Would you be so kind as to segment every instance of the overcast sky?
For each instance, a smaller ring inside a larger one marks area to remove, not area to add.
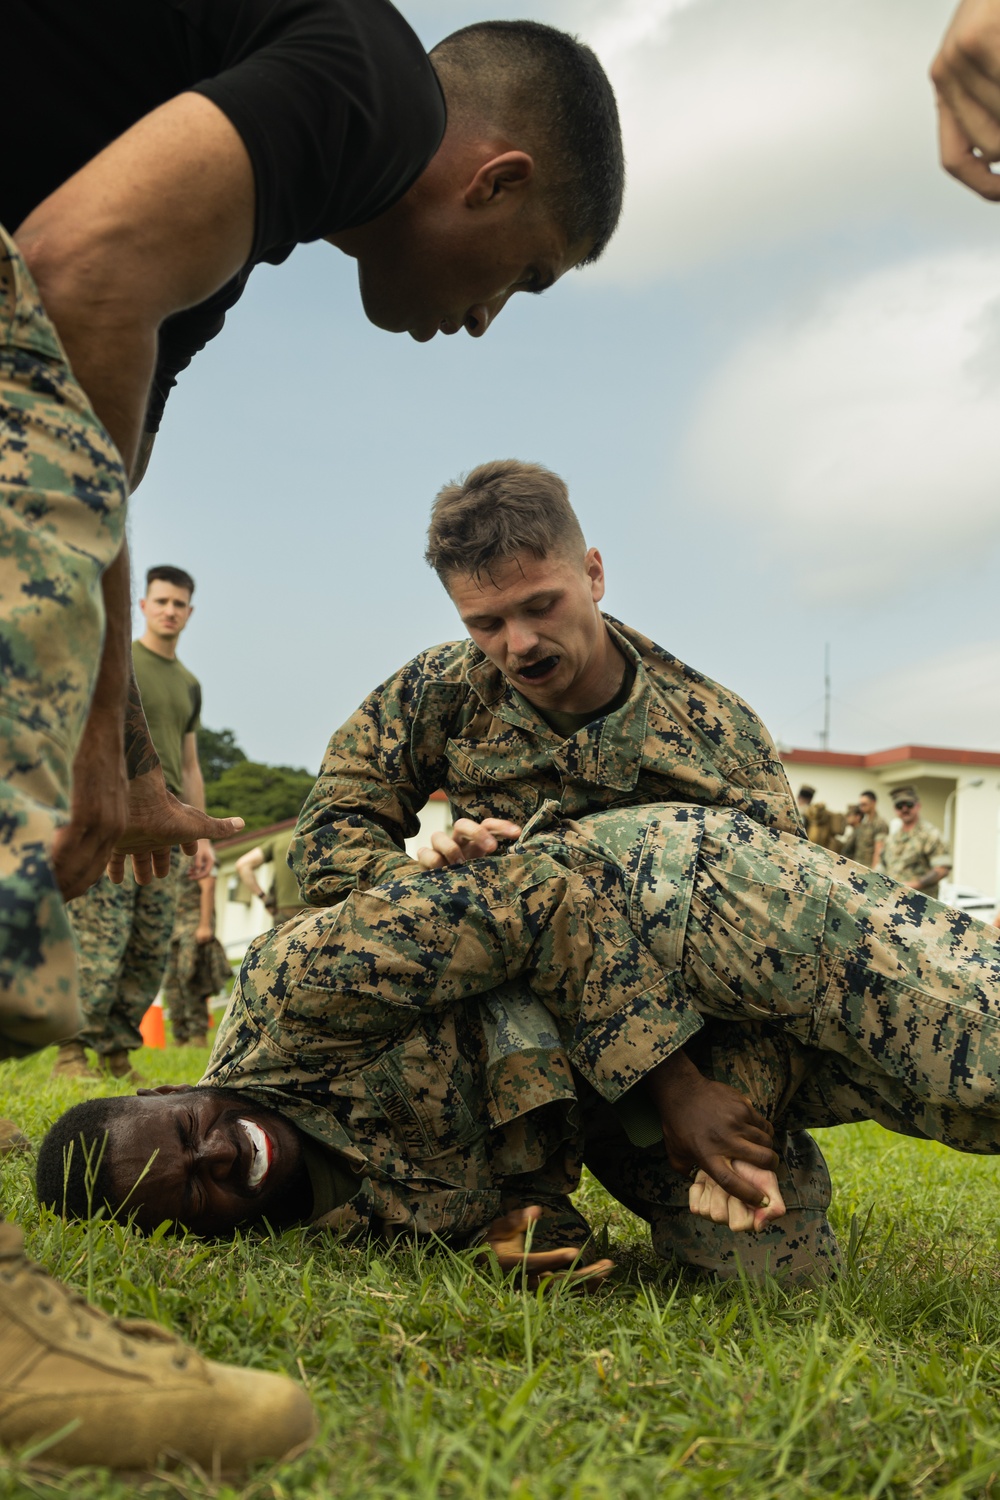
[[[251,757],[316,767],[328,736],[375,684],[421,648],[459,634],[450,604],[421,558],[429,506],[440,485],[485,459],[510,456],[541,462],[565,475],[589,541],[602,549],[610,578],[606,608],[749,699],[782,743],[815,748],[822,722],[823,645],[830,642],[833,677],[832,749],[872,750],[906,742],[1000,749],[1000,507],[997,503],[1000,388],[1000,208],[976,199],[937,168],[928,64],[953,6],[950,0],[532,0],[530,15],[576,30],[600,52],[619,93],[631,176],[622,227],[601,265],[569,276],[543,298],[516,298],[484,339],[439,338],[426,347],[367,325],[356,295],[353,264],[328,245],[301,248],[281,268],[260,267],[221,336],[194,362],[171,399],[149,474],[133,504],[134,571],[169,560],[197,576],[196,610],[180,653],[204,683],[205,723],[232,728]],[[524,14],[521,6],[426,0],[403,8],[427,45],[469,20]]]

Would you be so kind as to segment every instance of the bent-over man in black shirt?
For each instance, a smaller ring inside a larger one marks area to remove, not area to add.
[[[323,238],[356,260],[365,313],[378,326],[423,340],[462,329],[480,337],[515,291],[543,291],[568,269],[599,257],[616,226],[622,197],[623,159],[614,95],[590,49],[554,29],[529,22],[482,23],[453,34],[428,54],[389,0],[91,0],[11,0],[5,19],[7,118],[32,122],[16,152],[6,153],[0,185],[0,219],[13,233],[79,382],[120,453],[133,488],[140,478],[170,387],[196,351],[217,333],[257,262],[282,262],[297,243]],[[103,579],[109,629],[91,714],[77,757],[79,795],[56,855],[62,893],[75,894],[96,878],[110,849],[144,850],[223,831],[168,800],[133,693],[126,732],[130,786],[110,782],[109,729],[126,711],[128,623],[127,558],[122,551]],[[46,107],[38,107],[38,59],[45,58]]]
[[[365,313],[378,326],[426,341],[439,331],[483,334],[514,291],[539,291],[603,251],[619,214],[624,169],[614,96],[595,56],[567,35],[529,22],[480,24],[448,37],[430,56],[387,0],[20,0],[8,0],[3,10],[5,147],[0,159],[0,547],[0,1056],[26,1053],[78,1030],[75,959],[62,899],[87,889],[109,859],[117,876],[130,853],[140,882],[169,869],[170,846],[231,833],[239,820],[214,820],[170,797],[129,677],[129,569],[123,547],[126,488],[139,482],[170,386],[190,359],[218,330],[257,262],[282,262],[297,243],[323,238],[356,261]],[[165,1450],[227,1470],[300,1444],[312,1428],[308,1402],[286,1382],[215,1366],[139,1330],[109,1325],[24,1260],[18,1229],[0,1223],[0,1444],[33,1442],[60,1427],[59,1461],[151,1468]]]

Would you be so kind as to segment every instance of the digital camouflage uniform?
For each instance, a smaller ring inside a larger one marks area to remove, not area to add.
[[[207,1000],[221,990],[231,976],[231,969],[220,943],[213,937],[209,942],[199,943],[196,936],[201,914],[201,885],[183,872],[179,877],[177,902],[166,970],[163,980],[163,992],[175,1042],[184,1043],[194,1036],[204,1037],[208,1025]]]
[[[189,862],[176,848],[172,849],[170,875],[141,886],[135,882],[130,865],[120,886],[112,883],[106,874],[81,896],[68,904],[78,942],[80,986],[84,1022],[77,1039],[103,1056],[140,1048],[143,1044],[139,1028],[143,1016],[157,995],[166,969],[181,871]]]
[[[418,814],[434,790],[444,790],[455,817],[509,819],[523,826],[546,801],[555,801],[570,818],[612,806],[671,801],[737,808],[765,826],[800,833],[802,826],[784,771],[770,736],[748,704],[631,629],[605,616],[614,642],[636,674],[626,703],[566,738],[555,732],[471,641],[453,642],[424,651],[374,691],[330,741],[318,780],[302,808],[290,860],[305,899],[323,906],[414,868],[402,845],[418,831]]]
[[[103,642],[102,573],[117,554],[124,532],[127,488],[120,457],[75,380],[57,336],[12,240],[0,230],[0,741],[0,1056],[24,1054],[74,1033],[79,1019],[73,939],[49,858],[53,837],[69,808],[73,756],[85,722]]]
[[[856,827],[851,830],[850,849],[845,841],[842,851],[846,856],[870,868],[874,866],[875,845],[884,842],[888,835],[888,825],[882,818],[875,814],[871,816],[864,816]]]
[[[888,835],[884,846],[879,868],[892,879],[905,883],[923,878],[935,867],[951,868],[952,860],[947,846],[937,829],[919,818],[911,829],[900,827]],[[939,886],[926,887],[926,894],[937,896]]]
[[[891,1129],[980,1153],[1000,1150],[1000,949],[990,928],[845,859],[733,812],[670,806],[616,810],[573,823],[544,808],[513,853],[450,870],[413,873],[304,916],[252,944],[203,1083],[247,1090],[328,1147],[353,1174],[353,1191],[319,1220],[334,1227],[460,1235],[481,1229],[510,1201],[532,1202],[534,1184],[571,1193],[584,1158],[614,1194],[650,1220],[659,1253],[731,1275],[737,1252],[799,1274],[808,1259],[821,1274],[837,1254],[825,1217],[830,1181],[805,1129],[873,1118]],[[740,1237],[686,1214],[686,1183],[668,1168],[662,1144],[632,1147],[620,1125],[644,1103],[643,1076],[682,1044],[706,1068],[742,1087],[776,1125],[792,1212],[758,1236]]]

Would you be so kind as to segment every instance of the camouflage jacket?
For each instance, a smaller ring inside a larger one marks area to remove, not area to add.
[[[605,808],[663,802],[686,802],[739,809],[764,826],[800,833],[802,827],[783,767],[766,729],[745,702],[627,627],[606,616],[614,641],[636,671],[631,694],[622,706],[563,741],[470,640],[438,646],[420,654],[376,690],[331,738],[319,777],[302,810],[289,857],[304,896],[314,905],[327,905],[414,868],[402,845],[418,831],[418,814],[432,792],[443,788],[456,816],[509,818],[523,826],[546,801],[554,801],[565,816],[576,817]]]
[[[876,815],[863,817],[860,823],[854,827],[839,841],[840,849],[844,856],[871,868],[874,863],[875,845],[884,842],[888,835],[888,826],[885,821]]]
[[[701,1025],[700,1017],[674,993],[675,982],[633,934],[622,870],[583,838],[572,873],[546,853],[520,852],[463,866],[462,871],[408,872],[330,908],[310,911],[251,944],[202,1083],[242,1090],[287,1116],[352,1172],[357,1191],[316,1221],[340,1229],[458,1235],[480,1229],[497,1215],[507,1181],[543,1170],[569,1193],[577,1183],[581,1150],[574,1068],[613,1104]]]
[[[900,827],[889,833],[883,848],[879,869],[893,879],[905,883],[923,878],[935,867],[951,868],[952,860],[949,850],[938,830],[919,818],[910,830]],[[927,894],[936,896],[939,888],[936,884],[925,889]]]

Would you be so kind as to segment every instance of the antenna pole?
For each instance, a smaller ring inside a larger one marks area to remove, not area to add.
[[[820,734],[821,748],[825,751],[829,749],[831,709],[830,644],[826,642],[824,652],[824,719],[823,728]]]

